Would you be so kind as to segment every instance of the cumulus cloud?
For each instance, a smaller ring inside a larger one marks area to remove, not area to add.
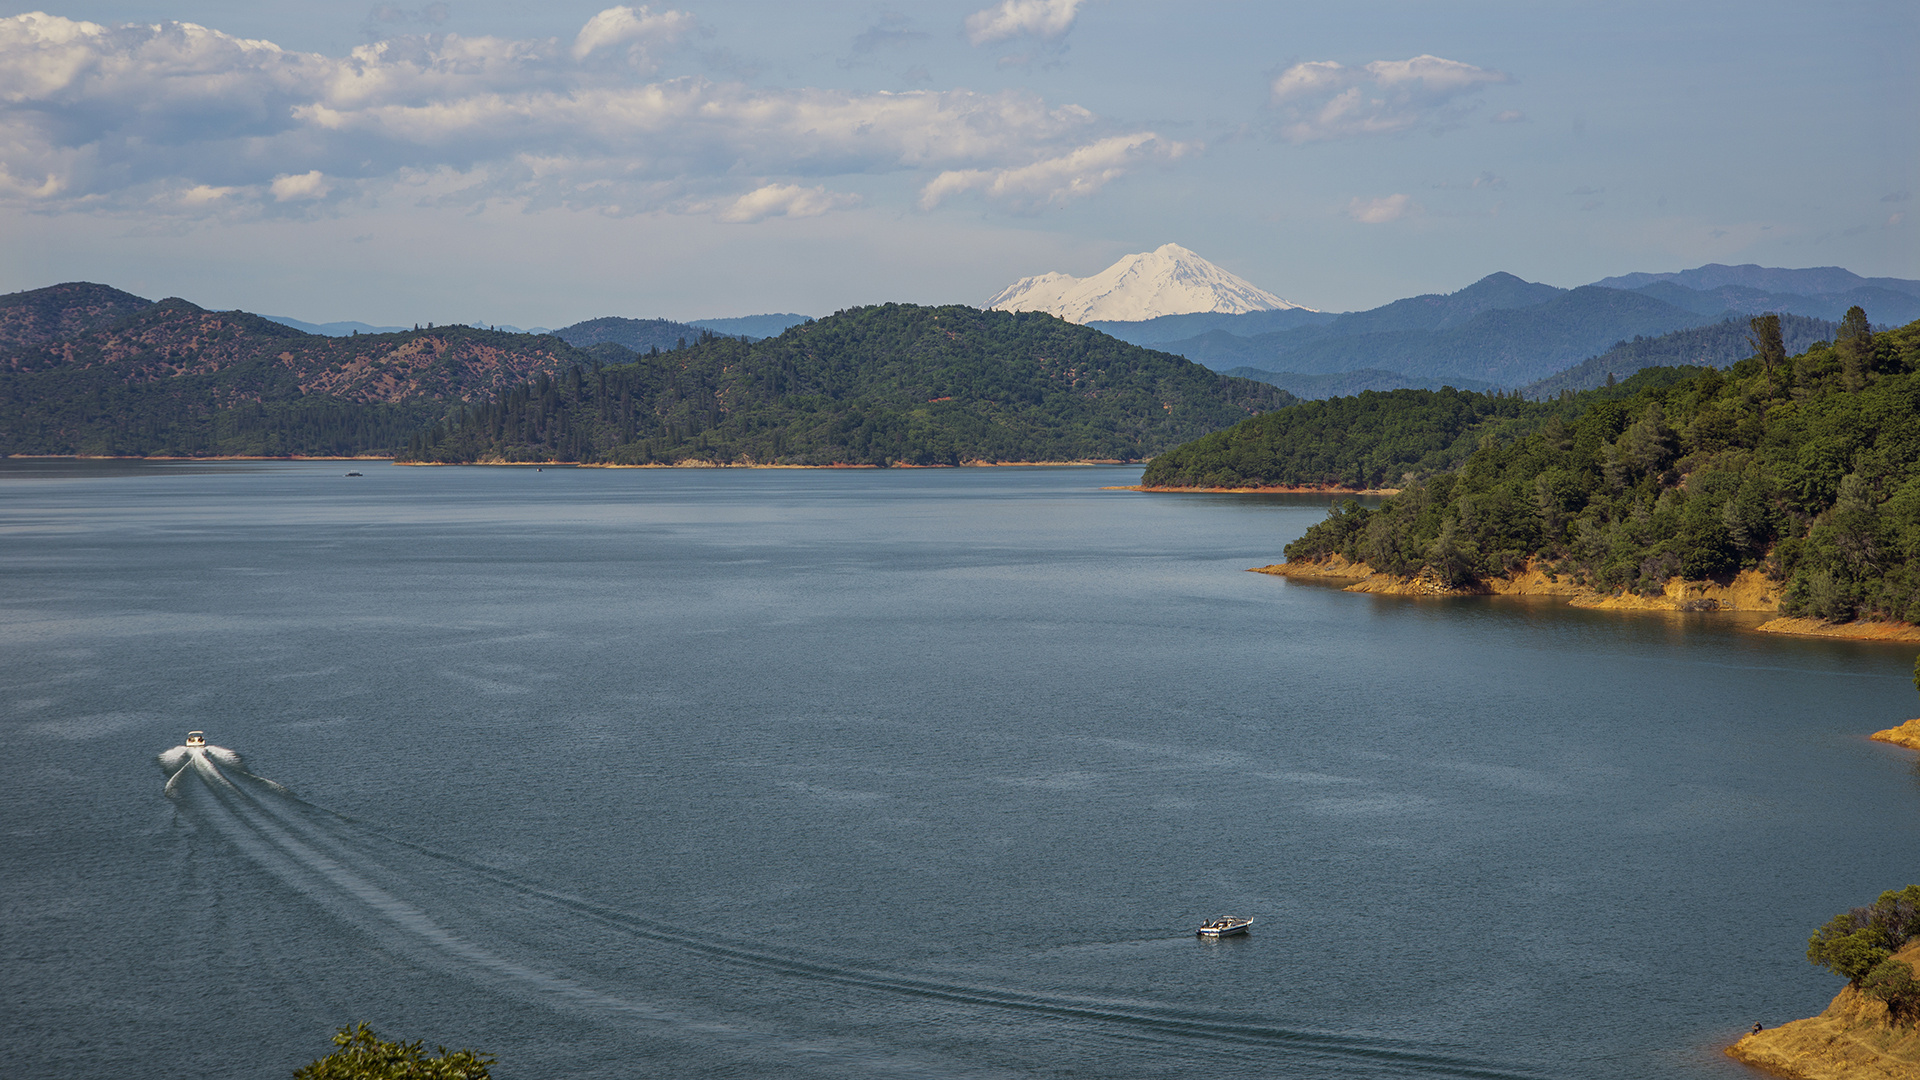
[[[674,43],[695,26],[695,18],[686,12],[666,11],[654,15],[646,5],[637,8],[618,6],[604,10],[591,17],[578,34],[571,50],[574,60],[583,60],[596,51],[628,46],[630,57],[643,62],[650,46]]]
[[[1369,199],[1353,198],[1347,206],[1346,213],[1355,222],[1372,225],[1385,224],[1399,219],[1407,214],[1413,207],[1409,196],[1405,194],[1395,194],[1388,196]]]
[[[311,200],[325,197],[331,191],[331,186],[320,171],[312,170],[301,175],[282,175],[275,177],[269,186],[273,198],[279,202]],[[212,190],[203,185],[193,190],[202,191]]]
[[[1094,191],[1129,169],[1183,152],[1148,133],[1121,133],[1078,105],[1050,105],[1033,92],[913,91],[894,93],[808,88],[767,88],[691,76],[636,80],[630,67],[601,62],[614,56],[645,57],[697,28],[685,13],[621,6],[594,15],[572,42],[447,35],[403,37],[355,48],[345,58],[291,51],[188,23],[106,26],[37,13],[0,19],[0,199],[37,205],[217,210],[369,195],[422,183],[443,201],[508,198],[626,213],[697,206],[742,221],[811,214],[848,204],[818,184],[832,176],[925,173],[937,194],[971,189],[1012,207],[1062,202]],[[743,195],[741,176],[758,178]]]
[[[1364,135],[1394,134],[1455,119],[1471,105],[1461,100],[1487,85],[1511,82],[1507,74],[1425,54],[1404,61],[1374,61],[1356,69],[1333,61],[1304,62],[1285,69],[1271,83],[1271,103],[1286,116],[1279,129],[1282,137],[1295,143]]]
[[[1192,150],[1187,144],[1164,142],[1151,132],[1104,139],[1058,156],[1015,167],[988,170],[976,169],[943,171],[923,188],[920,201],[923,209],[932,209],[948,198],[964,192],[977,192],[1025,213],[1058,206],[1095,194],[1109,182],[1155,160],[1173,160]]]
[[[771,217],[803,218],[820,216],[832,210],[858,205],[861,200],[858,195],[832,192],[821,186],[806,188],[795,185],[771,184],[752,191],[732,201],[717,214],[719,220],[730,223],[752,223]]]
[[[1003,0],[1000,4],[973,13],[965,19],[965,28],[970,42],[976,46],[999,43],[1019,37],[1031,37],[1046,41],[1058,41],[1071,29],[1083,0]]]

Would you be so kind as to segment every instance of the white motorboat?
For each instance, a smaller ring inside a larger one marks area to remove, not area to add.
[[[1252,918],[1230,917],[1221,917],[1202,924],[1197,931],[1197,936],[1215,938],[1248,934]]]
[[[189,731],[186,736],[184,745],[191,748],[205,748],[207,744],[203,731]]]

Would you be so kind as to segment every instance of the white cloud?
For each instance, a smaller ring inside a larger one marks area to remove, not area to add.
[[[1350,200],[1346,210],[1347,215],[1354,221],[1370,225],[1385,224],[1403,217],[1414,207],[1408,194],[1395,194],[1389,196],[1367,199],[1356,197]]]
[[[1333,61],[1302,62],[1286,69],[1271,83],[1271,102],[1287,116],[1279,130],[1282,137],[1295,143],[1362,135],[1394,134],[1456,118],[1472,105],[1459,100],[1487,85],[1512,81],[1505,73],[1423,54],[1405,61],[1375,61],[1354,69]]]
[[[1022,166],[993,169],[952,170],[941,173],[923,188],[920,202],[923,209],[932,209],[953,195],[975,190],[1022,213],[1065,204],[1095,194],[1107,183],[1153,160],[1175,160],[1194,148],[1186,144],[1165,142],[1151,132],[1107,138],[1060,155]]]
[[[1491,118],[1490,122],[1498,124],[1521,123],[1528,122],[1529,118],[1522,112],[1517,110],[1505,110],[1498,113]]]
[[[646,5],[637,8],[618,6],[601,11],[588,20],[579,33],[571,49],[574,60],[583,60],[597,50],[629,45],[631,55],[636,62],[644,61],[649,45],[674,43],[695,26],[695,17],[685,12],[669,11],[653,14]]]
[[[303,175],[279,175],[270,183],[270,190],[275,201],[282,202],[323,198],[330,192],[331,186],[320,171],[312,170]],[[192,190],[197,191],[209,191],[214,190],[202,185]]]
[[[820,216],[833,210],[857,205],[862,201],[858,195],[832,192],[821,186],[805,188],[796,185],[770,184],[743,195],[733,201],[718,213],[718,220],[729,223],[753,223],[772,217],[804,218]]]
[[[689,76],[637,80],[627,66],[599,62],[624,48],[646,53],[697,29],[685,13],[616,6],[592,17],[573,42],[445,35],[403,37],[355,48],[344,58],[297,52],[186,23],[108,26],[39,14],[0,18],[0,200],[50,209],[78,206],[205,213],[327,196],[350,201],[435,176],[435,200],[470,204],[503,197],[529,206],[564,205],[620,213],[724,207],[750,221],[767,189],[819,193],[827,177],[917,172],[912,187],[982,191],[1007,206],[1057,203],[1086,194],[1145,160],[1177,156],[1181,148],[1141,133],[1118,133],[1079,105],[1050,105],[1033,92],[917,91],[895,93],[809,88],[767,88]],[[779,212],[793,217],[818,204],[796,195]],[[220,198],[181,194],[201,190],[225,192]],[[744,195],[741,176],[757,178]]]
[[[966,18],[965,25],[969,40],[975,46],[997,43],[1026,35],[1046,41],[1057,41],[1070,30],[1084,0],[1003,0],[999,5],[975,12]]]

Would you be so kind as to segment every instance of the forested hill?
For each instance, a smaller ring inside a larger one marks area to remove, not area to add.
[[[592,362],[589,356],[552,337],[502,333],[458,326],[399,333],[328,337],[308,334],[246,312],[211,312],[178,298],[152,303],[100,286],[79,283],[0,298],[0,320],[10,311],[30,314],[14,320],[16,344],[0,345],[0,453],[204,456],[356,455],[398,452],[418,429],[445,413],[449,402],[480,400],[537,374]]]
[[[1178,357],[1133,346],[1049,315],[888,304],[848,310],[757,342],[710,337],[677,350],[606,368],[579,367],[508,390],[494,402],[463,408],[416,440],[406,457],[422,461],[569,461],[624,464],[702,462],[730,463],[955,465],[971,461],[1135,460],[1295,400],[1277,387],[1219,375]]]
[[[1149,487],[1182,488],[1321,485],[1352,489],[1396,488],[1428,475],[1457,467],[1486,439],[1509,439],[1541,427],[1552,415],[1573,416],[1592,399],[1618,397],[1688,378],[1698,369],[1649,369],[1617,386],[1576,395],[1569,392],[1550,402],[1527,401],[1518,394],[1483,393],[1453,389],[1368,391],[1352,396],[1304,402],[1287,410],[1257,416],[1164,453],[1149,463],[1141,483]]]
[[[1337,553],[1384,573],[1432,576],[1455,587],[1513,571],[1535,558],[1557,574],[1597,588],[1658,592],[1670,578],[1709,579],[1758,565],[1785,582],[1783,611],[1839,621],[1870,615],[1920,623],[1920,322],[1874,335],[1851,311],[1837,341],[1788,357],[1775,328],[1757,356],[1623,399],[1595,401],[1571,419],[1556,417],[1523,438],[1489,438],[1457,470],[1414,485],[1370,512],[1351,501],[1285,549],[1288,560],[1310,561]]]
[[[108,326],[122,318],[150,306],[152,301],[106,286],[88,282],[72,282],[45,288],[0,296],[0,350],[46,344]]]
[[[1659,366],[1726,367],[1752,354],[1748,319],[1727,319],[1710,325],[1679,330],[1651,337],[1641,336],[1617,343],[1610,349],[1579,364],[1521,388],[1523,396],[1536,400],[1553,397],[1568,389],[1579,390],[1601,387],[1610,379],[1623,379],[1644,368]],[[1792,353],[1800,353],[1820,341],[1832,340],[1839,323],[1791,313],[1779,315],[1785,347]]]

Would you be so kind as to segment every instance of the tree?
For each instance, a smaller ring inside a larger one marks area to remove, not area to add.
[[[449,1052],[444,1046],[436,1047],[438,1057],[425,1056],[420,1040],[410,1043],[390,1042],[379,1039],[365,1022],[349,1027],[343,1027],[331,1038],[338,1050],[294,1072],[294,1080],[490,1080],[489,1066],[497,1060],[491,1055],[465,1049]]]
[[[1915,1019],[1920,1012],[1920,981],[1916,981],[1912,966],[1905,961],[1889,958],[1876,965],[1859,984],[1862,992],[1887,1004],[1890,1019],[1896,1024]]]
[[[1767,373],[1769,386],[1773,386],[1773,377],[1777,368],[1784,367],[1787,356],[1781,329],[1780,318],[1777,313],[1767,313],[1750,319],[1749,343]]]
[[[1856,305],[1848,310],[1835,335],[1834,346],[1841,359],[1843,384],[1848,391],[1858,390],[1866,385],[1872,364],[1873,338],[1870,324],[1863,309]]]
[[[1895,952],[1920,935],[1920,885],[1910,885],[1902,889],[1885,891],[1872,906],[1855,908],[1837,915],[1810,938],[1807,953],[1808,962],[1825,967],[1846,978],[1857,989]],[[1891,987],[1892,977],[1881,980]]]

